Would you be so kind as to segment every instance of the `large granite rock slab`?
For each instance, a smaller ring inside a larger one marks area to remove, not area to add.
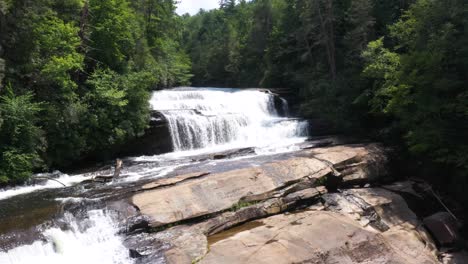
[[[150,216],[152,220],[150,226],[158,226],[213,213],[228,209],[240,201],[240,199],[248,195],[256,195],[271,191],[288,183],[300,180],[301,178],[310,177],[317,179],[323,177],[332,171],[326,164],[315,159],[303,158],[294,158],[289,160],[266,164],[260,167],[235,170],[217,174],[211,174],[201,179],[181,183],[170,188],[152,190],[140,193],[135,195],[132,200],[135,205],[139,208],[142,214]]]
[[[166,187],[158,181],[143,187],[140,192],[131,197],[133,204],[139,208],[140,212],[150,218],[149,226],[156,227],[221,212],[231,208],[242,201],[256,199],[264,200],[278,194],[278,190],[283,189],[287,192],[287,187],[304,180],[308,181],[312,185],[324,185],[326,176],[344,177],[348,175],[346,171],[352,168],[351,174],[359,173],[359,178],[371,178],[379,176],[381,172],[380,167],[384,166],[381,149],[377,145],[370,144],[366,145],[360,145],[338,146],[326,148],[318,148],[299,152],[289,158],[277,160],[256,165],[217,173],[206,174],[194,172],[186,176],[182,175],[176,176],[180,181],[174,181],[170,187]]]
[[[227,162],[218,164],[214,167],[201,166],[192,171],[185,169],[172,178],[160,179],[142,186],[131,198],[131,203],[137,207],[148,233],[133,233],[125,242],[138,263],[186,263],[256,263],[326,263],[359,263],[426,264],[439,263],[437,257],[439,253],[430,235],[425,229],[421,221],[400,195],[422,198],[410,182],[397,183],[380,187],[362,188],[386,175],[386,156],[378,144],[355,144],[305,148],[297,152],[265,158],[256,158],[237,163]],[[459,263],[462,255],[448,255],[443,257],[446,263]]]
[[[405,200],[395,192],[380,188],[358,188],[348,189],[333,193],[327,193],[324,187],[305,187],[299,182],[273,193],[272,198],[239,209],[208,217],[198,222],[174,226],[160,232],[148,234],[150,239],[154,239],[154,250],[145,254],[146,247],[131,247],[133,251],[148,256],[139,258],[142,263],[148,263],[157,256],[164,260],[160,263],[188,264],[193,263],[311,263],[410,263],[439,263],[437,259],[438,252],[433,241],[420,220],[408,206]],[[448,255],[443,258],[448,263],[460,263],[461,255]],[[307,207],[294,207],[307,200]]]
[[[381,233],[374,230],[364,228],[357,222],[345,215],[333,212],[319,211],[303,211],[298,213],[278,215],[257,221],[257,225],[252,225],[238,228],[239,233],[227,233],[223,239],[211,241],[208,254],[199,262],[209,264],[228,263],[274,263],[278,264],[285,263],[379,263],[408,264],[439,263],[435,257],[426,249],[425,244],[415,238],[409,233],[397,230],[390,232]]]

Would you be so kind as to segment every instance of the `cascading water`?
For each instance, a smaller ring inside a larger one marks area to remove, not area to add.
[[[275,106],[275,96],[269,93],[257,90],[249,90],[208,88],[201,89],[187,88],[179,88],[177,89],[154,92],[151,101],[152,108],[162,113],[168,121],[170,129],[174,150],[179,151],[199,149],[210,149],[214,147],[224,146],[232,148],[247,147],[261,147],[299,139],[307,136],[307,122],[278,116]],[[287,114],[288,110],[287,101],[280,99],[282,111]]]
[[[111,214],[101,210],[88,211],[87,219],[78,219],[69,214],[65,215],[63,220],[69,223],[69,230],[63,230],[57,227],[47,229],[43,231],[44,241],[37,241],[30,245],[25,245],[12,249],[7,252],[0,252],[0,263],[5,264],[80,264],[84,263],[91,264],[124,264],[133,263],[129,256],[128,251],[122,244],[122,239],[117,235],[118,229],[113,219]]]

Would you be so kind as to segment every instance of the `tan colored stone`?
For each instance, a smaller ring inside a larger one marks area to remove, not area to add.
[[[205,174],[195,173],[177,176],[173,179],[166,179],[157,181],[144,186],[141,192],[133,196],[132,201],[141,211],[141,213],[151,218],[150,226],[159,226],[218,212],[228,209],[243,199],[248,197],[247,201],[264,200],[278,194],[277,190],[285,188],[292,183],[307,180],[313,184],[316,180],[330,174],[336,175],[335,166],[339,167],[345,164],[354,164],[359,168],[363,166],[362,171],[364,179],[372,166],[382,166],[376,161],[380,158],[373,157],[379,148],[373,144],[368,145],[361,145],[339,146],[327,148],[320,148],[298,152],[296,157],[262,164],[256,167],[244,168],[219,173]],[[281,211],[281,209],[272,207],[271,211]],[[168,188],[159,188],[169,185],[173,185]]]
[[[337,213],[318,211],[306,211],[298,213],[285,215],[273,216],[260,221],[263,225],[237,233],[211,244],[208,254],[199,263],[211,264],[250,263],[260,264],[273,263],[277,264],[288,263],[380,263],[399,263],[403,264],[414,263],[438,263],[431,253],[425,249],[424,244],[403,231],[397,231],[387,234],[383,234],[363,229],[359,224],[348,217]]]
[[[147,184],[142,187],[142,190],[148,190],[169,186],[188,180],[202,177],[210,174],[210,172],[193,172],[195,173],[183,174],[185,175],[180,175],[173,177],[160,179],[154,182]]]
[[[358,263],[427,264],[438,263],[433,242],[405,201],[397,194],[380,188],[358,189],[350,189],[340,193],[323,194],[321,188],[310,188],[291,193],[283,193],[284,197],[276,197],[260,203],[246,207],[234,212],[226,212],[197,224],[173,227],[155,235],[165,243],[171,244],[171,248],[163,251],[168,264],[189,264],[200,260],[200,263],[260,263],[322,263],[326,264],[345,263]],[[328,211],[319,205],[303,211],[282,214],[270,217],[268,215],[283,212],[291,204],[320,195],[326,200],[334,203],[333,207],[328,206]],[[375,228],[371,221],[381,222],[385,229]],[[206,234],[211,234],[207,246]],[[245,224],[235,227],[239,222]],[[259,218],[264,219],[252,221]]]
[[[403,198],[397,194],[380,188],[371,188],[369,189],[355,189],[347,190],[347,192],[361,199],[371,206],[377,213],[381,219],[388,227],[392,228],[398,226],[405,226],[409,228],[415,228],[419,225],[419,221],[417,217],[407,204]]]
[[[271,191],[288,183],[300,180],[305,177],[319,178],[324,176],[332,171],[326,164],[315,159],[305,158],[300,157],[277,162],[265,164],[259,167],[241,169],[215,174],[211,174],[201,179],[197,179],[187,182],[183,182],[170,188],[156,189],[136,194],[131,201],[140,209],[141,213],[150,217],[152,226],[158,226],[196,217],[228,209],[238,202],[243,196],[260,194]]]

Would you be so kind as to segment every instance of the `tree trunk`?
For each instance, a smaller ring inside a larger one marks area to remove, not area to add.
[[[320,5],[320,0],[315,0],[320,22],[322,36],[325,38],[324,45],[326,50],[328,63],[330,70],[330,74],[334,83],[336,80],[336,64],[334,36],[334,30],[333,19],[334,21],[333,12],[333,0],[326,0],[326,18],[324,18]]]
[[[123,163],[122,160],[118,159],[116,160],[116,164],[114,172],[113,178],[115,178],[119,176],[122,168]]]
[[[85,41],[86,29],[88,23],[89,11],[88,1],[85,1],[85,3],[82,10],[80,21],[80,27],[79,36],[81,40],[81,44],[83,51],[85,48],[84,49],[85,44],[86,40]]]

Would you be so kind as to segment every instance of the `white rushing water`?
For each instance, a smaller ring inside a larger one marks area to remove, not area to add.
[[[80,175],[76,175],[72,176],[58,172],[50,173],[38,174],[32,176],[37,178],[46,177],[51,179],[49,180],[45,180],[38,184],[27,185],[25,186],[20,186],[13,188],[8,189],[0,190],[0,200],[7,199],[19,195],[30,193],[41,190],[63,188],[63,184],[68,187],[83,181],[91,178],[91,176]]]
[[[229,148],[254,147],[264,147],[274,145],[284,145],[303,140],[307,135],[307,126],[306,122],[279,116],[275,106],[275,96],[266,92],[254,90],[224,89],[216,88],[179,88],[154,92],[150,102],[153,109],[162,113],[168,121],[175,152],[199,149],[211,150],[218,149],[222,146]],[[282,111],[288,111],[287,101],[280,99]]]
[[[45,241],[37,241],[30,245],[24,245],[13,249],[7,252],[0,252],[0,263],[3,264],[102,264],[126,264],[133,263],[129,256],[129,251],[123,246],[121,237],[117,235],[118,229],[111,215],[101,210],[88,211],[88,218],[79,220],[69,214],[65,214],[65,219],[70,225],[70,230],[62,230],[58,228],[51,228],[44,231]]]

